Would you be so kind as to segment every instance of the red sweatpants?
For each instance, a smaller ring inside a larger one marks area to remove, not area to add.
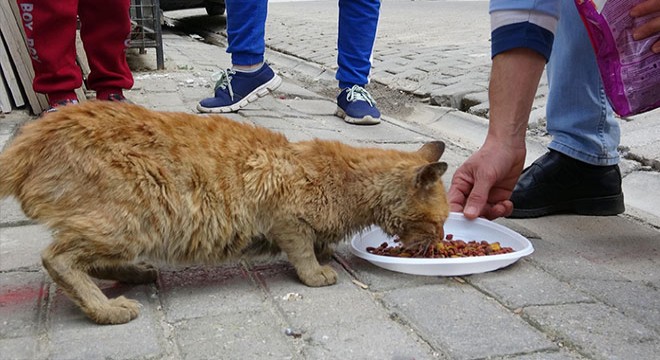
[[[126,49],[128,44],[131,25],[129,12],[130,0],[17,0],[19,7],[35,72],[33,87],[34,91],[48,95],[50,104],[65,99],[75,99],[74,90],[82,85],[82,73],[76,62],[76,33],[78,16],[81,23],[80,33],[90,68],[87,84],[88,88],[96,91],[97,95],[129,89],[133,86],[133,78],[126,60]]]

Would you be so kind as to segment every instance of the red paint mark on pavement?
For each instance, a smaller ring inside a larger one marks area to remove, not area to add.
[[[28,302],[33,302],[43,298],[44,296],[44,288],[41,286],[35,286],[25,285],[25,286],[13,288],[3,288],[0,292],[0,307],[4,307],[12,305],[21,304]]]

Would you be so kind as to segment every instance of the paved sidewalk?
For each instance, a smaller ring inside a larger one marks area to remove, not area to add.
[[[660,235],[657,218],[650,214],[645,218],[630,214],[605,218],[558,216],[532,220],[497,220],[532,240],[536,253],[498,272],[455,278],[412,276],[382,270],[350,254],[344,243],[331,263],[339,274],[338,285],[322,288],[308,288],[299,282],[291,266],[284,259],[223,265],[210,268],[162,269],[157,284],[133,286],[104,282],[100,283],[109,296],[124,294],[144,304],[140,317],[127,325],[99,326],[89,322],[56,287],[40,267],[39,252],[51,239],[47,230],[28,221],[12,199],[0,201],[0,359],[489,359],[655,359],[660,351]],[[415,149],[428,140],[441,139],[449,144],[443,159],[450,164],[450,174],[477,146],[485,128],[483,118],[446,108],[417,108],[409,120],[385,117],[382,125],[367,127],[352,126],[333,116],[335,101],[300,87],[300,77],[333,78],[316,66],[282,54],[268,53],[269,60],[285,75],[283,87],[230,118],[257,124],[285,133],[290,140],[336,139],[355,145]],[[127,93],[131,100],[158,110],[193,112],[196,102],[212,93],[210,74],[229,60],[224,48],[170,33],[164,35],[167,72],[137,71],[135,88]],[[19,112],[0,120],[0,149],[28,116]],[[629,183],[627,190],[648,193],[650,188]]]

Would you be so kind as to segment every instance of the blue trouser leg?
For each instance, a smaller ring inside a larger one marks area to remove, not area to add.
[[[371,68],[371,57],[377,29],[380,7],[380,0],[339,0],[338,60],[338,69],[336,76],[341,89],[355,85],[365,86],[369,81],[369,75]]]
[[[618,163],[619,158],[617,148],[620,141],[620,129],[605,94],[592,46],[585,28],[572,0],[561,1],[561,12],[552,52],[547,68],[549,86],[550,90],[547,103],[547,128],[553,139],[548,147],[577,159],[595,165],[612,165]]]
[[[252,65],[260,63],[264,61],[265,46],[265,28],[267,13],[267,0],[226,0],[226,10],[228,43],[227,52],[231,54],[233,65]]]

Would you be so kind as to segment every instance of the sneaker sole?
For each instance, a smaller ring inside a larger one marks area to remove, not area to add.
[[[534,218],[557,214],[569,214],[593,216],[613,216],[625,212],[624,198],[622,193],[617,195],[595,198],[581,199],[545,207],[533,209],[514,209],[512,213],[508,218]]]
[[[197,110],[204,113],[226,113],[235,112],[243,108],[249,104],[277,89],[282,84],[282,79],[276,73],[275,76],[269,81],[258,87],[241,100],[234,104],[222,107],[210,108],[205,107],[198,103],[197,106]]]
[[[374,118],[370,116],[366,116],[362,118],[357,118],[351,117],[346,114],[344,110],[338,107],[335,113],[335,115],[341,118],[346,122],[351,124],[360,125],[373,125],[378,124],[381,122],[380,118]]]

